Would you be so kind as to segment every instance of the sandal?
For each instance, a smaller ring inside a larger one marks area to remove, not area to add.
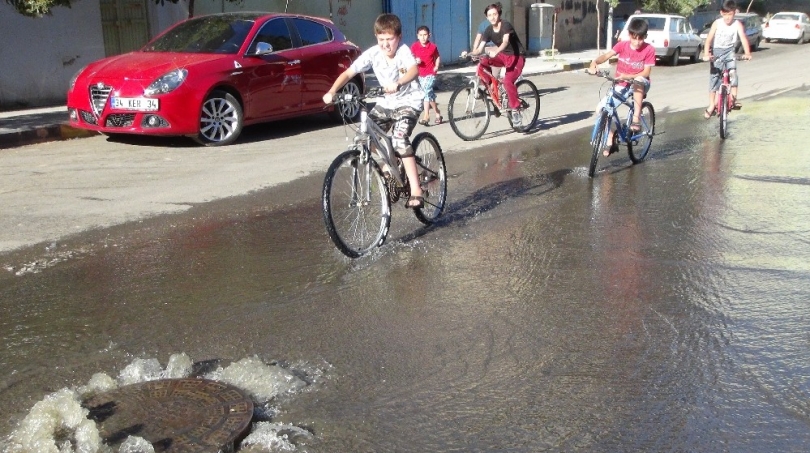
[[[434,124],[437,125],[439,125],[443,123],[443,117],[440,115],[436,117],[435,120]]]
[[[715,115],[715,111],[713,110],[710,111],[708,108],[704,110],[704,118],[708,120],[709,119]]]
[[[630,126],[630,130],[633,132],[639,132],[642,130],[642,126],[640,122],[638,121],[633,121]]]
[[[618,144],[614,143],[612,145],[604,147],[602,152],[603,156],[607,157],[612,154],[618,152],[619,150]]]
[[[420,119],[418,122],[418,124],[426,126],[429,126],[429,120],[425,119]]]
[[[422,196],[410,196],[406,204],[406,207],[410,209],[419,209],[423,207],[424,207],[424,197]],[[418,204],[410,204],[415,201]]]
[[[742,108],[742,104],[737,101],[736,98],[732,98],[731,103],[732,107],[732,110],[739,110]]]

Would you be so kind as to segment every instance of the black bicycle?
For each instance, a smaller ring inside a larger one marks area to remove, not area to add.
[[[355,130],[355,136],[348,148],[333,161],[326,173],[322,194],[322,208],[327,231],[331,239],[340,251],[349,257],[356,258],[383,244],[388,234],[391,217],[391,206],[401,199],[406,203],[410,195],[409,181],[400,157],[394,152],[391,137],[368,116],[370,99],[380,98],[384,94],[381,88],[372,88],[365,95],[337,94],[334,103],[360,103],[360,121],[355,125],[344,120],[344,123]],[[447,190],[447,180],[445,160],[438,141],[431,133],[421,132],[412,139],[420,185],[424,199],[424,206],[413,210],[417,219],[426,225],[432,224],[441,214],[445,205]]]

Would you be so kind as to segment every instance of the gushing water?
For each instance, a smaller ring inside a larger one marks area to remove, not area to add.
[[[82,406],[82,402],[95,395],[113,390],[123,386],[161,379],[186,378],[192,376],[194,363],[185,353],[170,356],[167,366],[163,368],[157,359],[135,359],[114,378],[104,373],[95,373],[87,384],[74,388],[63,388],[48,395],[36,404],[9,437],[3,449],[4,453],[113,453],[113,449],[104,443],[100,436],[97,424],[88,418],[89,410]],[[281,395],[290,395],[302,390],[312,383],[304,381],[293,372],[278,365],[269,364],[254,356],[242,359],[204,374],[204,378],[229,384],[241,389],[252,398],[256,411],[254,418],[272,418],[273,411],[266,408]],[[295,451],[298,445],[314,438],[310,432],[294,425],[259,421],[252,428],[251,432],[240,445],[252,452]],[[130,436],[119,446],[118,453],[154,453],[155,449],[147,440],[136,436]],[[298,369],[299,376],[308,373]]]

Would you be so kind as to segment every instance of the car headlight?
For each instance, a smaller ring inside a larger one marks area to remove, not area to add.
[[[186,69],[177,69],[163,75],[150,84],[144,91],[144,95],[153,95],[169,93],[179,87],[186,79],[188,72]]]
[[[74,74],[70,80],[69,82],[69,86],[68,91],[72,91],[78,78],[85,69],[87,67],[85,66]]]

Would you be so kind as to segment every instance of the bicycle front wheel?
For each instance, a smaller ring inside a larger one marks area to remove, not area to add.
[[[489,124],[491,115],[490,106],[487,100],[487,96],[482,90],[474,89],[471,85],[456,89],[451,96],[448,107],[448,115],[451,127],[457,136],[466,141],[476,140],[484,134]]]
[[[727,130],[728,122],[728,92],[726,87],[722,86],[719,94],[720,98],[719,103],[720,134],[720,138],[724,139],[727,137],[728,129]]]
[[[513,123],[511,115],[507,115],[510,124],[514,131],[520,133],[529,131],[534,125],[539,115],[540,105],[540,101],[539,94],[535,85],[530,80],[522,80],[516,83],[516,86],[520,102],[519,111],[522,121],[518,124]]]
[[[338,156],[333,162],[326,173],[322,195],[322,208],[327,231],[331,239],[340,251],[349,257],[356,258],[383,244],[390,226],[391,214],[388,193],[384,178],[378,164],[372,159],[362,162],[360,150],[349,150]]]
[[[655,113],[651,103],[644,101],[641,107],[641,112],[639,117],[642,128],[640,132],[630,132],[631,136],[628,141],[628,153],[631,160],[634,164],[642,162],[646,157],[650,149],[654,134],[655,126]]]
[[[420,185],[423,191],[424,207],[414,210],[417,219],[425,225],[431,225],[441,214],[445,204],[447,192],[447,182],[446,167],[443,154],[437,139],[432,134],[424,132],[417,135],[411,143],[414,150]]]
[[[592,144],[592,154],[588,171],[588,176],[593,177],[595,173],[599,155],[606,146],[609,135],[610,122],[607,112],[602,111],[598,120],[595,126]]]

